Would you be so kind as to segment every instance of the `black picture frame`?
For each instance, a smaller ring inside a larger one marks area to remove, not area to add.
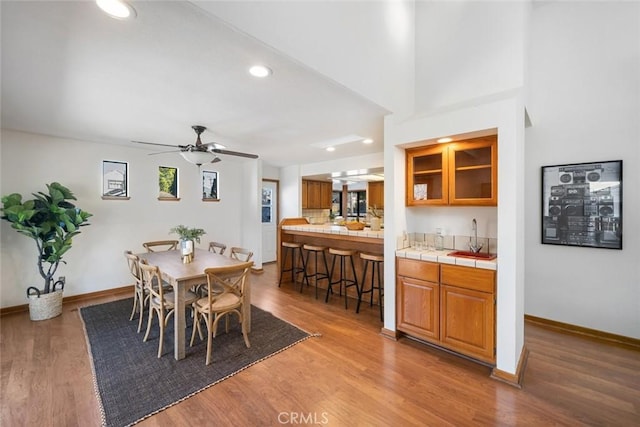
[[[102,165],[102,200],[129,200],[129,185],[128,162],[103,160]]]
[[[202,201],[219,201],[219,193],[218,176],[218,172],[212,171],[202,171]]]
[[[542,210],[541,243],[545,244],[615,249],[622,249],[623,164],[621,160],[587,163],[579,163],[545,166],[541,167],[542,189]]]
[[[174,167],[160,166],[158,168],[158,200],[163,201],[179,201],[179,181],[178,168]]]

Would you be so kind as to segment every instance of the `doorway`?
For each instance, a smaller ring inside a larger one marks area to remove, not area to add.
[[[279,212],[278,206],[279,181],[275,180],[263,179],[262,184],[262,198],[261,207],[262,229],[262,262],[265,263],[276,261],[277,253],[277,228]]]

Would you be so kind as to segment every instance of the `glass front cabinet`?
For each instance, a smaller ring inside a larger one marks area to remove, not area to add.
[[[497,205],[497,136],[493,135],[446,144],[438,144],[414,148],[406,150],[406,206],[435,205],[470,205],[493,206]]]

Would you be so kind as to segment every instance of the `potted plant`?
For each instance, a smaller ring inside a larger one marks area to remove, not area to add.
[[[200,243],[200,239],[202,235],[207,234],[204,230],[200,228],[190,228],[183,225],[179,225],[170,229],[170,233],[179,235],[181,242],[181,250],[183,258],[187,256],[193,257],[195,253],[194,248],[195,245],[194,242]]]
[[[369,207],[368,212],[370,216],[370,227],[372,231],[379,231],[381,228],[381,221],[382,213],[378,210],[376,206],[375,205]]]
[[[42,290],[31,285],[27,290],[29,302],[30,316],[32,320],[43,320],[57,316],[62,313],[62,291],[64,287],[64,281],[54,282],[54,277],[60,263],[67,263],[62,260],[63,256],[72,246],[72,238],[80,233],[80,226],[89,225],[86,220],[93,215],[78,208],[68,200],[77,200],[70,190],[57,182],[47,184],[48,194],[43,192],[33,193],[34,199],[23,201],[20,194],[15,193],[2,197],[2,219],[6,220],[20,233],[33,239],[36,243],[38,254],[37,266],[40,274],[44,280],[44,286]]]

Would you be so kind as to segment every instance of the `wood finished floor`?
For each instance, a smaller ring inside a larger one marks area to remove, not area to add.
[[[275,265],[266,265],[264,274],[252,276],[253,304],[308,331],[321,333],[322,337],[309,339],[246,370],[142,422],[140,426],[277,425],[302,423],[334,426],[493,425],[515,426],[582,425],[627,426],[640,425],[640,351],[548,330],[526,323],[525,340],[530,353],[521,390],[489,378],[489,368],[406,339],[395,342],[381,336],[377,307],[365,307],[356,315],[354,301],[346,311],[343,299],[333,296],[328,304],[315,299],[311,287],[302,294],[289,283],[277,288]],[[63,316],[44,322],[30,322],[27,313],[8,315],[0,318],[0,426],[99,426],[100,417],[83,330],[77,309],[80,304],[65,305]],[[94,299],[83,306],[130,296],[125,294]]]

